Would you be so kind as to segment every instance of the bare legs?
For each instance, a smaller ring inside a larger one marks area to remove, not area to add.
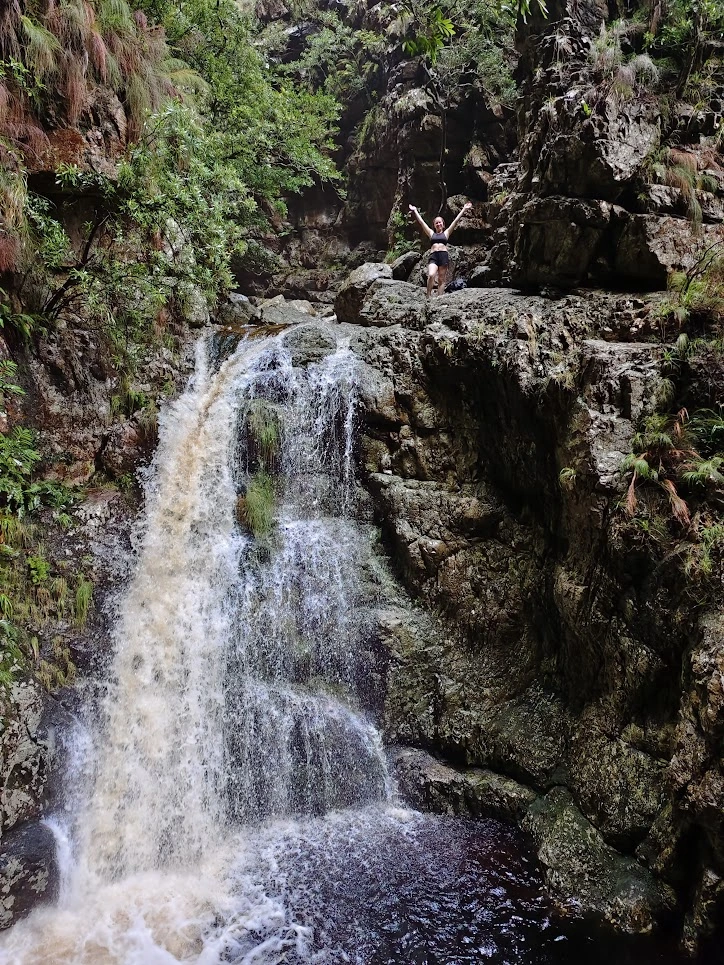
[[[427,290],[427,297],[429,298],[432,294],[433,288],[437,282],[438,272],[438,266],[432,260],[428,265]]]
[[[440,295],[444,294],[445,287],[448,273],[448,266],[438,266],[434,261],[428,264],[427,289],[427,297],[429,298],[432,294],[434,289],[437,288],[437,294]]]

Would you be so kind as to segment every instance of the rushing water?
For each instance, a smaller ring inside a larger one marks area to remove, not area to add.
[[[72,808],[48,819],[58,844],[61,878],[59,899],[15,927],[0,945],[0,961],[36,965],[122,965],[328,963],[571,963],[595,958],[586,935],[578,939],[553,915],[537,869],[518,834],[496,823],[421,816],[396,803],[379,735],[367,711],[374,702],[375,661],[368,644],[375,606],[385,589],[374,575],[371,528],[353,520],[356,498],[352,456],[355,372],[353,355],[343,344],[323,362],[294,369],[280,337],[243,343],[219,366],[206,345],[200,347],[190,388],[163,414],[158,452],[147,485],[145,527],[134,577],[119,607],[115,655],[99,720],[73,734],[69,767]],[[274,524],[263,521],[274,479]],[[652,951],[629,961],[664,961]],[[239,520],[255,523],[256,537]]]

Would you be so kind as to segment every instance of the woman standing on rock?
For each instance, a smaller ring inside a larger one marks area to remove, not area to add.
[[[420,215],[418,208],[410,204],[409,209],[413,213],[421,228],[432,243],[428,265],[427,290],[427,296],[430,297],[436,284],[438,296],[443,294],[446,282],[450,260],[447,245],[450,235],[467,210],[472,207],[472,202],[466,202],[447,230],[444,221],[440,216],[434,219],[433,226],[434,230],[429,227]]]

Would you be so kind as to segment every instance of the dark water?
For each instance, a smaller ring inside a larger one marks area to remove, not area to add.
[[[573,908],[563,913],[545,892],[540,868],[523,834],[498,822],[372,810],[354,815],[338,815],[269,832],[268,844],[259,844],[262,857],[252,873],[289,911],[290,917],[312,935],[310,947],[300,954],[289,952],[283,962],[353,963],[357,965],[464,965],[481,962],[502,965],[692,965],[677,952],[675,940],[667,936],[618,938],[580,918]],[[248,961],[249,949],[263,937],[256,933],[231,961]],[[714,965],[716,958],[707,956],[706,965]]]

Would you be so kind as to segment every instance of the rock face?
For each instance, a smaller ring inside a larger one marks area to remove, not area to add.
[[[0,746],[3,783],[1,800],[2,808],[2,822],[0,833],[21,823],[38,817],[48,764],[48,748],[41,722],[44,706],[44,695],[36,684],[28,681],[14,685],[9,694],[3,695],[2,706],[3,731]]]
[[[369,285],[349,339],[361,362],[359,461],[396,572],[412,596],[438,617],[426,630],[395,610],[380,617],[381,642],[389,655],[385,723],[388,740],[435,753],[441,762],[408,751],[399,758],[401,786],[420,807],[522,816],[533,834],[553,888],[596,909],[622,930],[645,930],[673,910],[675,889],[690,932],[700,937],[720,921],[724,846],[721,771],[721,625],[719,616],[698,617],[676,558],[659,558],[619,509],[627,481],[621,467],[641,420],[656,410],[661,382],[659,351],[651,343],[630,340],[647,332],[645,306],[635,297],[599,292],[544,299],[499,289],[470,289],[413,305],[405,283],[382,279]],[[693,833],[706,844],[689,867],[679,859]]]
[[[647,61],[616,49],[633,85],[619,95],[603,63],[618,44],[607,7],[595,0],[580,3],[556,0],[549,20],[533,17],[528,24],[519,24],[520,73],[524,80],[518,119],[519,164],[502,163],[489,182],[487,214],[496,231],[494,248],[488,259],[489,279],[523,286],[597,284],[648,290],[666,288],[668,271],[690,269],[703,250],[724,239],[720,185],[711,193],[722,167],[685,111],[665,121],[666,105],[649,91],[656,68],[651,64],[649,77],[636,76],[636,69],[649,69]],[[675,185],[677,164],[696,172],[683,196]],[[703,112],[701,122],[708,129],[715,122],[717,102]],[[674,144],[676,153],[668,153],[667,144]]]
[[[57,895],[58,879],[55,858],[55,840],[50,830],[44,825],[33,824],[24,826],[11,833],[3,843],[3,848],[0,854],[0,928],[5,928],[24,917],[41,901],[50,901]]]

